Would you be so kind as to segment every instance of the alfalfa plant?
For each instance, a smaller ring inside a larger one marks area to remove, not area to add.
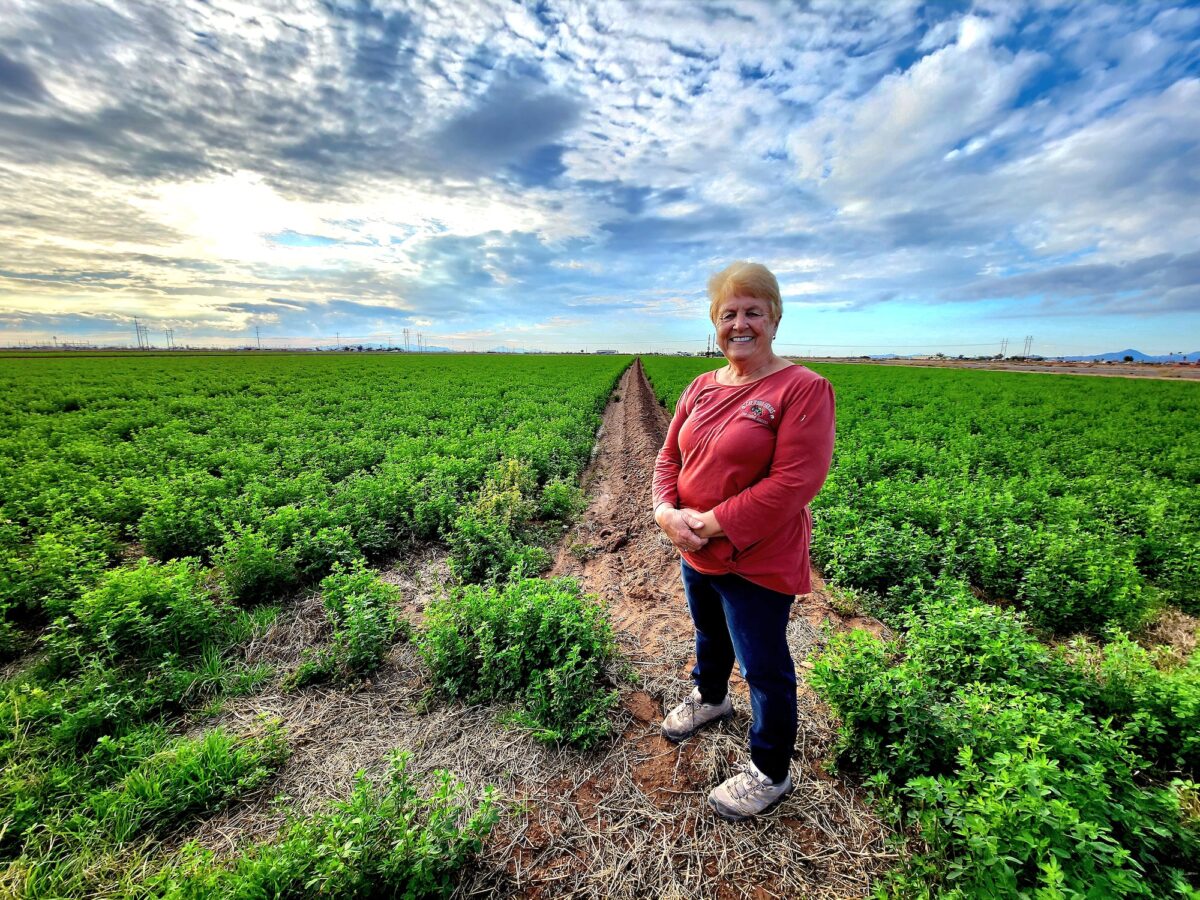
[[[399,593],[397,588],[382,581],[360,560],[347,570],[339,563],[335,564],[333,572],[320,582],[326,616],[333,630],[329,644],[322,650],[308,657],[288,680],[289,685],[296,686],[332,678],[348,680],[369,674],[379,667],[384,656],[393,644],[408,636],[409,628],[399,611]]]
[[[582,594],[574,579],[547,580],[530,578],[513,580],[503,588],[466,586],[429,605],[419,650],[429,665],[438,690],[447,696],[471,702],[510,702],[518,705],[512,719],[530,728],[539,739],[590,748],[605,740],[613,731],[609,713],[616,703],[617,692],[606,688],[607,668],[617,657],[613,633],[604,610],[596,599]]]

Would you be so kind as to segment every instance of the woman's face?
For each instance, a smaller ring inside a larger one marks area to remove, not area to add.
[[[730,362],[743,369],[751,369],[766,362],[772,355],[772,343],[777,326],[770,321],[770,306],[767,301],[751,297],[734,296],[724,301],[718,308],[716,323],[716,335],[718,347]]]

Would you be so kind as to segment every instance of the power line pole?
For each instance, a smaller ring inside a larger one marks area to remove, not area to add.
[[[262,348],[261,343],[261,335],[259,326],[256,326],[256,331],[257,347],[260,352]]]
[[[1008,339],[1004,338],[1001,342],[1000,357],[1003,359],[1006,355],[1007,351]]]
[[[1027,358],[1030,356],[1033,339],[1033,335],[1027,335],[1025,338],[1023,356]]]
[[[138,322],[137,318],[135,316],[134,320],[137,345],[138,349],[142,349],[142,336],[141,327]]]

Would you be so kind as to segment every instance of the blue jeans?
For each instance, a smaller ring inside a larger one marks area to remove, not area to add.
[[[750,731],[750,757],[758,769],[778,784],[787,776],[797,734],[797,682],[794,664],[786,640],[786,628],[794,596],[771,591],[732,574],[713,576],[702,574],[681,561],[682,579],[696,633],[696,664],[691,675],[705,703],[719,703],[724,699],[736,654],[741,673],[749,685],[753,720]]]

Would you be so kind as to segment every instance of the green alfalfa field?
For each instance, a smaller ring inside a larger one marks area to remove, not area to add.
[[[273,792],[304,739],[270,716],[236,729],[220,712],[269,691],[294,697],[339,697],[409,661],[423,716],[468,715],[585,767],[622,738],[617,700],[630,678],[626,649],[603,604],[566,580],[541,578],[568,524],[588,503],[579,481],[628,356],[190,355],[1,359],[0,643],[7,661],[0,693],[0,848],[4,889],[18,896],[133,896],[446,895],[458,888],[524,801],[423,767],[420,746],[371,744],[376,759],[337,803],[276,803],[276,824],[222,852],[188,837]],[[1194,649],[1200,519],[1200,396],[1191,383],[814,364],[834,385],[839,400],[837,453],[829,481],[815,503],[814,564],[847,603],[889,625],[887,641],[856,631],[829,638],[804,672],[840,725],[827,770],[866,796],[893,834],[890,868],[857,891],[909,896],[1193,896],[1196,886],[1200,686]],[[298,657],[281,660],[247,653],[299,602],[313,605],[320,625]],[[417,610],[381,571],[431,552],[444,561],[436,600]],[[712,361],[645,357],[643,369],[668,409],[686,383]],[[678,882],[703,896],[704,876]]]

